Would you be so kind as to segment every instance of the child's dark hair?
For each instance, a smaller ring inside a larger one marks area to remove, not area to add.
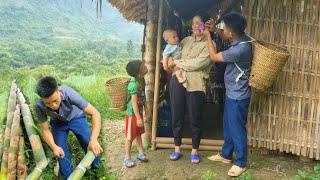
[[[51,96],[58,88],[58,86],[57,82],[54,78],[50,76],[46,76],[39,80],[37,86],[37,94],[42,98],[47,98]]]
[[[227,27],[231,29],[231,31],[239,37],[245,34],[244,30],[245,30],[247,26],[247,22],[245,18],[240,14],[236,12],[231,12],[226,14],[221,18]]]
[[[142,61],[140,60],[133,60],[129,62],[126,66],[126,70],[129,76],[136,77],[137,77],[138,73],[139,73],[140,67],[142,63]]]

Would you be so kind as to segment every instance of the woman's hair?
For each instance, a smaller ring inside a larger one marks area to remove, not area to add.
[[[126,70],[129,76],[133,77],[137,77],[138,73],[139,73],[142,62],[141,60],[133,60],[129,62],[126,66]]]
[[[58,86],[57,82],[54,78],[50,76],[43,77],[45,78],[40,79],[37,85],[37,94],[42,98],[47,98],[51,96],[58,88]]]
[[[204,23],[210,19],[209,13],[208,15],[207,13],[202,11],[203,12],[198,12],[194,17],[198,16],[202,21],[203,23],[204,21]]]
[[[245,30],[247,26],[247,22],[245,18],[240,14],[236,12],[231,12],[226,14],[221,18],[221,19],[228,28],[230,28],[231,31],[239,37],[245,34],[244,31]]]

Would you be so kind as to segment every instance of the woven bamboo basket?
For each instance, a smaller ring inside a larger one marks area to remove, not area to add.
[[[128,77],[115,77],[117,78],[112,78],[106,81],[105,85],[106,87],[107,92],[108,92],[111,103],[113,109],[120,110],[122,111],[125,110],[127,98],[127,88],[130,78]]]
[[[279,47],[279,46],[262,41],[256,41],[253,46],[253,59],[249,81],[249,85],[254,88],[258,90],[263,91],[272,86],[272,85],[276,80],[280,72],[289,58],[290,56],[289,52],[285,48]]]

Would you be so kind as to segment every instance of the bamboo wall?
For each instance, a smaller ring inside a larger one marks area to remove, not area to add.
[[[271,150],[278,150],[282,152],[287,152],[312,158],[320,159],[320,71],[320,4],[320,0],[246,0],[243,12],[248,21],[248,33],[255,38],[283,46],[287,47],[292,56],[286,64],[277,80],[276,84],[266,92],[261,93],[253,92],[253,95],[250,107],[248,126],[249,145],[253,147],[264,147]]]

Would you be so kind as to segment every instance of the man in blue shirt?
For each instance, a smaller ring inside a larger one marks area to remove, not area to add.
[[[224,76],[226,91],[225,107],[223,120],[224,136],[224,144],[221,153],[207,158],[211,160],[226,163],[232,163],[232,155],[235,150],[236,157],[234,164],[228,172],[228,176],[239,176],[246,170],[247,164],[247,133],[246,126],[251,93],[250,87],[248,85],[253,55],[252,53],[251,40],[244,32],[247,24],[245,18],[241,15],[237,13],[230,13],[222,16],[223,31],[221,35],[223,39],[227,39],[232,42],[230,48],[224,51],[218,53],[215,43],[211,40],[211,36],[209,30],[214,30],[214,23],[209,21],[206,26],[210,29],[206,29],[204,33],[208,40],[208,45],[210,57],[212,61],[226,63],[226,68]]]
[[[84,151],[91,150],[96,156],[102,152],[102,149],[98,141],[98,137],[101,129],[101,120],[100,113],[89,103],[84,99],[73,89],[65,86],[58,86],[56,80],[51,77],[44,77],[38,82],[37,89],[37,93],[41,98],[35,107],[37,116],[40,123],[40,127],[45,141],[50,147],[56,157],[59,158],[60,173],[66,180],[72,172],[73,168],[71,157],[68,146],[68,134],[71,130],[75,135],[80,143]],[[85,113],[92,117],[92,132],[91,132],[84,114]],[[93,167],[98,168],[100,160],[97,156],[92,165]],[[51,132],[49,128],[48,116],[50,118]]]

